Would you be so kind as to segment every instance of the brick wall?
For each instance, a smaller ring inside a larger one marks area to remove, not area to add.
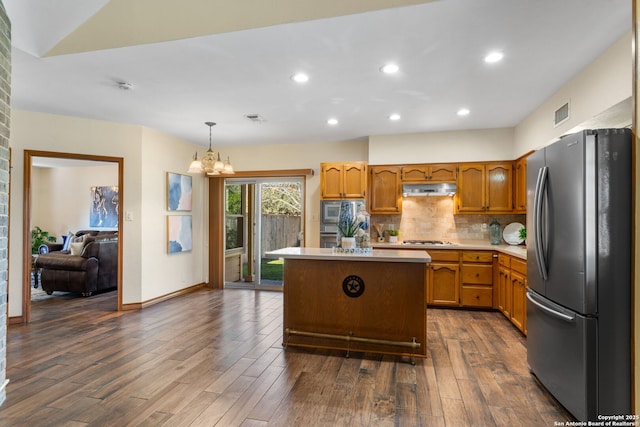
[[[2,1],[0,0],[0,406],[6,399],[6,373],[7,291],[8,247],[8,235],[9,167],[9,140],[10,118],[11,52],[11,26]]]

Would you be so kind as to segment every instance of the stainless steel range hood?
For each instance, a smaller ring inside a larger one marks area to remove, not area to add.
[[[418,196],[453,196],[456,192],[456,183],[425,183],[423,184],[403,184],[403,197]]]

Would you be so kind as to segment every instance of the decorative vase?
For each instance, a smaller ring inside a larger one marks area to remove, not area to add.
[[[392,235],[388,236],[389,242],[390,243],[397,243],[398,239],[398,236],[390,236]]]
[[[342,237],[341,240],[341,245],[343,249],[357,248],[356,247],[356,241],[355,237]]]
[[[500,225],[495,218],[494,218],[489,227],[490,242],[492,245],[496,245],[500,244],[502,237],[502,230]]]

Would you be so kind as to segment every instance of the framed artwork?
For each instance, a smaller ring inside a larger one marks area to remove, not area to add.
[[[192,251],[192,215],[167,215],[167,233],[168,237],[167,242],[167,250],[169,254]]]
[[[167,211],[192,211],[192,176],[180,174],[177,173],[167,172]]]
[[[95,186],[91,188],[91,206],[89,223],[90,227],[102,227],[111,228],[118,227],[119,195],[118,195],[118,186]]]

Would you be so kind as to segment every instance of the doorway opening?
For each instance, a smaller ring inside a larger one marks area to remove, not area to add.
[[[58,242],[65,241],[62,237],[80,230],[97,230],[117,233],[117,275],[116,283],[117,303],[113,303],[113,311],[122,309],[122,208],[120,202],[123,191],[123,159],[114,157],[25,150],[23,221],[23,266],[22,321],[28,323],[31,318],[31,300],[32,288],[37,285],[38,272],[35,268],[32,240],[32,231],[37,227],[48,232]],[[109,202],[115,204],[112,209],[106,206],[96,216],[94,194],[107,187],[116,193],[109,198]],[[111,222],[106,223],[108,213]]]
[[[304,180],[300,178],[283,178],[245,179],[226,179],[225,191],[225,287],[277,290],[281,290],[283,281],[283,259],[265,259],[265,252],[287,247],[303,246],[304,190]]]

